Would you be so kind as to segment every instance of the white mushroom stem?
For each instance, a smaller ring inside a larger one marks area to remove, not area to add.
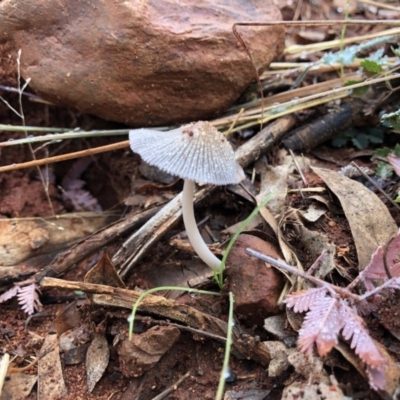
[[[194,181],[185,180],[182,195],[182,206],[183,220],[187,234],[192,246],[199,257],[210,267],[218,272],[220,271],[221,266],[221,262],[210,250],[204,241],[198,229],[194,215],[193,196],[195,185]]]

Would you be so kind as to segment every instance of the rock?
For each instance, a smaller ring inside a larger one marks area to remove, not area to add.
[[[255,78],[254,68],[246,52],[232,32],[234,22],[281,20],[280,12],[271,0],[228,0],[220,1],[170,0],[148,1],[143,0],[94,2],[73,0],[65,2],[14,0],[2,0],[0,4],[0,42],[11,42],[16,50],[21,49],[21,69],[23,78],[31,77],[30,87],[44,98],[58,105],[76,108],[82,112],[91,113],[108,120],[123,122],[135,126],[151,126],[211,118],[226,110]],[[281,53],[284,45],[284,28],[280,26],[238,26],[238,30],[249,49],[259,71],[265,69],[274,58]]]
[[[235,311],[239,318],[246,321],[249,324],[262,325],[266,317],[282,313],[277,304],[281,292],[284,284],[284,278],[277,270],[262,261],[250,256],[245,252],[246,248],[250,248],[276,258],[282,258],[279,252],[274,245],[254,236],[245,234],[241,234],[238,238],[229,254],[227,261],[227,273],[229,289],[234,293],[235,303],[234,302]]]

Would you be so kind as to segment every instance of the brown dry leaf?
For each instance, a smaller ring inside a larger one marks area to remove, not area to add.
[[[51,400],[65,397],[67,394],[67,389],[63,377],[59,351],[58,339],[56,334],[46,335],[45,340],[41,349],[42,354],[49,352],[38,361],[38,394],[37,398],[43,400]]]
[[[54,328],[56,332],[58,337],[59,337],[65,332],[71,329],[75,328],[80,324],[81,314],[77,307],[77,304],[75,300],[69,304],[65,307],[59,312],[57,314],[53,322]]]
[[[360,270],[364,269],[368,264],[371,256],[378,246],[385,244],[391,237],[397,233],[397,227],[387,208],[378,196],[361,184],[335,172],[330,170],[313,167],[313,171],[322,178],[331,191],[338,197],[350,226],[354,241],[356,246]]]
[[[59,251],[65,248],[74,241],[85,237],[108,224],[111,220],[110,216],[106,214],[84,213],[76,213],[62,216],[46,218],[20,219],[16,219],[0,220],[0,265],[5,266],[13,266],[32,256],[36,256]]]
[[[318,203],[311,203],[307,209],[305,210],[299,210],[299,213],[306,221],[311,222],[316,222],[322,215],[326,214],[327,210],[328,209],[324,206],[323,206]]]
[[[31,392],[37,380],[37,375],[30,375],[22,373],[12,373],[5,382],[1,396],[1,400],[18,400],[27,398]]]
[[[264,199],[269,195],[274,194],[270,201],[267,204],[268,209],[275,215],[281,212],[285,205],[287,194],[288,186],[287,182],[288,178],[290,164],[286,164],[284,165],[279,165],[275,167],[269,166],[265,167],[265,171],[262,172],[261,176],[261,180],[260,193],[256,196],[258,200],[262,201]]]
[[[87,352],[86,359],[86,365],[87,381],[88,391],[91,393],[94,389],[97,383],[103,375],[108,365],[110,356],[110,352],[108,343],[106,339],[103,334],[96,333],[93,340],[90,345]]]
[[[155,326],[143,333],[134,335],[132,339],[124,339],[118,349],[119,358],[122,372],[124,376],[132,378],[140,376],[146,371],[155,366],[164,354],[171,349],[180,336],[180,332],[177,328],[169,326]]]
[[[387,363],[385,370],[385,376],[386,380],[385,387],[383,393],[386,392],[388,396],[382,398],[392,398],[400,380],[400,368],[393,358],[388,352],[384,346],[377,341],[373,339],[374,343],[377,347],[379,351],[384,357]],[[335,347],[349,363],[353,365],[358,372],[366,379],[368,380],[364,365],[347,343],[340,341]]]
[[[96,284],[100,284],[115,287],[126,288],[125,284],[121,279],[116,270],[111,260],[106,251],[104,251],[101,256],[101,257],[94,267],[86,274],[84,278],[84,282]]]
[[[325,256],[321,261],[318,268],[315,273],[315,276],[322,278],[331,272],[335,268],[335,264],[334,260],[336,248],[334,244],[330,243],[327,237],[321,233],[317,231],[312,231],[308,229],[303,225],[299,225],[298,228],[300,233],[299,238],[304,247],[311,256],[312,260],[316,260],[325,249],[328,252]]]

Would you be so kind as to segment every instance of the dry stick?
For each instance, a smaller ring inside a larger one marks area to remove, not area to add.
[[[385,9],[393,11],[398,11],[396,12],[400,13],[400,8],[398,7],[387,4],[385,4],[381,2],[370,0],[359,0],[360,3],[371,5],[378,8]]]
[[[23,127],[26,125],[25,121],[25,117],[22,102],[22,94],[24,90],[29,83],[30,82],[30,78],[26,80],[25,84],[21,88],[21,75],[20,66],[21,48],[18,52],[17,63],[17,67],[18,77],[17,81],[18,87],[18,94],[19,112],[22,122]],[[45,175],[39,167],[40,166],[36,166],[38,174],[42,183],[46,198],[53,215],[56,215],[55,210],[49,194],[49,186],[48,173],[45,179]],[[37,160],[36,155],[31,144],[29,142],[28,146],[32,157],[35,162]],[[26,130],[24,130],[25,137],[27,138],[28,134]]]
[[[129,141],[124,141],[112,144],[98,147],[92,149],[88,149],[67,154],[50,157],[44,159],[36,160],[28,162],[20,163],[0,167],[0,172],[12,171],[13,170],[21,169],[54,163],[96,154],[100,153],[119,149],[129,147]]]
[[[360,296],[352,293],[347,289],[336,286],[324,281],[309,274],[301,271],[295,267],[291,266],[282,260],[279,260],[254,250],[247,247],[246,253],[261,260],[270,264],[277,268],[285,271],[305,279],[317,286],[323,286],[340,295],[345,298],[350,298],[356,301],[360,301]]]
[[[31,279],[38,284],[45,276],[58,276],[64,273],[71,267],[85,258],[102,249],[117,238],[126,234],[144,223],[158,212],[163,207],[159,206],[142,212],[126,216],[124,219],[120,220],[81,240],[77,243],[57,255],[50,264],[40,271],[35,274]]]
[[[190,371],[188,371],[188,372],[181,377],[181,378],[168,388],[166,389],[158,395],[152,398],[152,400],[162,400],[177,389],[178,386],[186,379],[190,376]]]
[[[181,217],[181,193],[172,200],[156,215],[129,238],[124,242],[119,250],[114,256],[112,260],[115,266],[119,268],[121,277],[126,276],[131,269],[149,250]],[[265,128],[235,151],[235,155],[236,159],[241,166],[245,167],[255,160],[275,143],[290,129],[296,124],[296,118],[291,115],[276,121]],[[194,195],[194,203],[198,202],[214,190],[214,186],[207,186],[197,189]]]
[[[217,336],[226,336],[228,326],[226,322],[205,313],[201,312],[197,309],[160,296],[150,294],[143,298],[138,308],[142,312],[153,314],[168,319],[175,320],[194,328],[208,331]],[[132,290],[119,288],[103,285],[69,281],[47,277],[42,280],[42,287],[48,287],[65,289],[70,290],[79,290],[93,294],[92,300],[94,304],[124,308],[131,310],[133,305],[142,294]],[[233,347],[240,356],[258,362],[263,366],[267,366],[270,360],[268,348],[255,338],[246,334],[238,324],[235,324],[233,331]]]
[[[297,26],[303,27],[306,26],[327,26],[356,25],[367,25],[396,26],[400,26],[400,20],[337,20],[333,21],[321,20],[297,21],[280,21],[276,20],[274,21],[252,22],[238,22],[233,25],[234,27],[239,26],[265,26],[274,25]]]

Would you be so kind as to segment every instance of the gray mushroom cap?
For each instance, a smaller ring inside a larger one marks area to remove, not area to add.
[[[208,122],[198,121],[167,132],[163,132],[149,129],[130,130],[129,135],[130,145],[133,152],[138,153],[144,161],[169,173],[192,181],[218,185],[238,184],[245,176],[243,171],[236,161],[233,149],[223,134]]]

